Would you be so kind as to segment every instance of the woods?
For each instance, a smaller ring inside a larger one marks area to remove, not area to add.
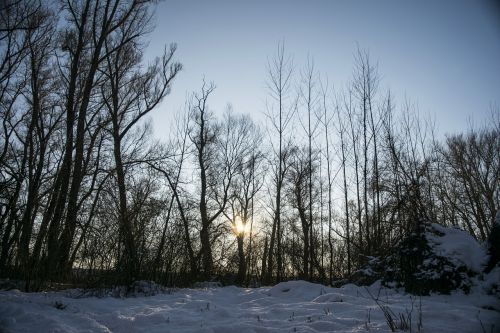
[[[217,94],[216,82],[204,81],[194,86],[183,109],[170,125],[170,140],[160,143],[153,136],[148,116],[162,109],[182,72],[182,59],[177,59],[177,44],[168,44],[155,60],[147,62],[144,58],[156,1],[64,1],[57,5],[34,0],[10,0],[0,3],[0,267],[0,276],[23,280],[27,291],[42,289],[52,284],[70,283],[88,286],[127,284],[143,278],[167,285],[184,286],[199,281],[217,280],[241,285],[270,284],[297,278],[329,284],[342,279],[347,280],[373,256],[384,257],[400,241],[428,221],[467,230],[478,241],[487,241],[500,205],[500,110],[493,104],[489,123],[482,126],[472,126],[465,132],[439,137],[434,124],[421,117],[414,103],[381,88],[382,75],[369,51],[359,48],[354,51],[351,80],[334,87],[315,66],[312,56],[306,64],[296,66],[283,41],[277,45],[266,66],[266,96],[254,96],[266,99],[263,117],[241,114],[230,105],[223,111],[210,108],[212,95]]]

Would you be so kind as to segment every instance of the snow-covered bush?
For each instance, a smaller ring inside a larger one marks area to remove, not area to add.
[[[413,234],[402,242],[399,247],[399,253],[391,258],[394,268],[393,274],[387,274],[384,279],[384,283],[393,281],[404,287],[407,292],[426,295],[431,292],[444,293],[448,294],[454,290],[460,289],[468,293],[472,284],[471,278],[480,272],[480,262],[484,261],[484,252],[478,243],[469,235],[461,230],[443,227],[436,224],[431,224],[424,227],[424,232]]]
[[[22,290],[24,288],[24,284],[22,281],[16,280],[12,280],[8,278],[4,279],[0,279],[0,290],[9,290],[18,289]]]
[[[473,277],[480,275],[483,269],[487,256],[485,250],[474,238],[464,231],[454,228],[448,228],[434,224],[424,224],[420,232],[415,232],[400,242],[394,249],[392,254],[384,258],[369,258],[367,265],[354,274],[354,281],[358,284],[370,284],[381,278],[383,285],[394,287],[402,287],[408,292],[421,295],[426,295],[432,292],[448,294],[454,290],[462,290],[468,294],[473,283]]]
[[[115,297],[131,297],[152,296],[163,293],[170,292],[170,289],[157,284],[153,281],[148,281],[143,280],[139,281],[136,281],[130,285],[124,287],[118,286],[113,288],[112,295]]]
[[[488,253],[489,257],[485,272],[488,273],[492,271],[498,265],[500,261],[500,211],[498,211],[489,236],[488,239]]]
[[[97,288],[75,289],[68,289],[62,292],[66,297],[73,298],[85,298],[92,297],[103,298],[107,297],[124,298],[134,297],[153,296],[159,294],[170,294],[173,289],[157,284],[153,281],[139,280],[141,281],[136,281],[127,286],[116,286],[109,288]]]
[[[222,287],[222,284],[220,282],[216,281],[200,281],[202,282],[198,282],[194,283],[193,287],[199,289],[203,289],[218,288]]]

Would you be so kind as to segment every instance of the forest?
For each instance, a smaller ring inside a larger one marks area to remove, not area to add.
[[[266,100],[263,115],[242,114],[229,105],[224,111],[209,108],[217,85],[208,78],[193,85],[182,111],[174,114],[168,140],[155,139],[149,115],[163,111],[178,77],[183,75],[182,59],[177,58],[177,44],[168,42],[154,61],[145,61],[156,1],[83,0],[55,3],[33,0],[5,0],[0,2],[0,277],[22,280],[26,292],[60,285],[93,286],[125,285],[137,280],[150,280],[166,286],[189,286],[198,281],[215,281],[243,286],[267,285],[298,279],[331,285],[339,281],[347,281],[372,258],[386,256],[404,239],[427,222],[463,229],[480,242],[487,241],[500,205],[500,108],[493,103],[490,110],[476,110],[492,114],[487,124],[472,124],[464,133],[439,134],[433,121],[421,115],[415,102],[404,96],[396,96],[382,88],[376,56],[361,46],[353,50],[351,81],[334,86],[316,66],[312,57],[304,64],[296,64],[284,41],[276,42],[276,52],[267,56],[266,96],[254,96]]]

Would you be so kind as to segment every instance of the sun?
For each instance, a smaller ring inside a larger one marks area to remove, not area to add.
[[[249,233],[249,225],[246,223],[244,223],[240,216],[236,216],[234,219],[234,223],[233,227],[234,231],[237,235],[241,235],[247,233]]]

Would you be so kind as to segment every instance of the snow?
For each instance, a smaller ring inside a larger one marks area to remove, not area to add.
[[[476,272],[482,272],[487,259],[486,251],[471,235],[466,232],[456,228],[447,228],[434,223],[430,226],[436,231],[443,235],[439,236],[431,233],[426,234],[429,244],[435,251],[438,255],[457,261],[456,264],[463,265]]]
[[[380,287],[380,281],[367,288],[349,284],[337,289],[302,281],[289,281],[270,287],[248,289],[231,286],[221,288],[179,289],[146,297],[115,298],[110,296],[100,297],[77,297],[79,292],[71,291],[40,293],[24,293],[17,291],[0,291],[0,332],[163,332],[226,332],[249,333],[280,332],[364,332],[368,331],[390,332],[382,311],[370,295],[397,315],[411,311],[412,331],[416,333],[419,314],[419,298],[396,290]],[[482,324],[487,332],[496,332],[500,330],[500,300],[478,288],[472,294],[455,293],[451,295],[434,295],[421,297],[422,332],[482,332]]]

